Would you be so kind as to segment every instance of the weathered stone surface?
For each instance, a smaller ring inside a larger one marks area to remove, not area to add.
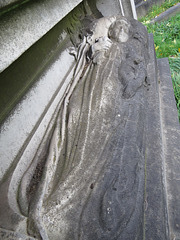
[[[23,234],[16,233],[12,231],[8,231],[0,228],[0,239],[3,240],[34,240],[36,239]]]
[[[165,184],[167,197],[168,213],[167,211],[169,222],[169,227],[170,239],[176,239],[176,240],[180,239],[180,200],[179,202],[180,196],[180,177],[179,179],[180,171],[180,150],[179,146],[180,136],[180,127],[177,115],[177,110],[175,100],[173,93],[173,89],[170,72],[169,66],[168,59],[159,59],[158,62],[159,75],[160,87],[160,109],[162,133],[163,149],[164,163],[163,161],[164,167],[164,172]]]
[[[1,129],[0,138],[1,155],[0,210],[0,238],[5,239],[48,239],[57,240],[61,239],[104,240],[155,239],[170,240],[179,239],[179,206],[177,202],[179,197],[178,175],[179,167],[178,159],[179,151],[175,144],[179,142],[179,130],[176,131],[177,123],[175,119],[171,119],[167,110],[175,113],[175,104],[167,94],[165,80],[161,86],[159,94],[158,70],[160,82],[170,77],[167,68],[163,71],[164,62],[159,62],[157,67],[152,36],[148,39],[147,33],[144,27],[137,21],[120,17],[96,19],[91,28],[92,19],[88,18],[84,20],[89,26],[76,33],[69,29],[75,47],[70,49],[77,62],[73,67],[74,59],[67,50],[58,52],[50,67],[28,93],[26,97]],[[78,44],[78,35],[81,39],[81,45]],[[19,124],[22,128],[18,131]],[[170,156],[172,151],[174,158]],[[177,197],[173,196],[177,191]]]
[[[14,4],[20,3],[24,1],[22,0],[1,0],[0,5],[0,10],[3,8],[10,6],[12,6]]]
[[[115,18],[102,19],[96,25],[92,38],[85,37],[83,42],[78,51],[77,60],[77,65],[74,71],[73,81],[59,109],[56,128],[45,135],[43,141],[34,157],[28,162],[23,153],[16,166],[8,171],[13,172],[2,180],[1,189],[4,193],[1,203],[1,211],[6,208],[6,215],[2,215],[1,228],[17,231],[26,225],[26,218],[28,218],[27,233],[37,238],[50,239],[74,239],[78,238],[85,239],[109,238],[124,239],[129,235],[130,237],[137,236],[141,238],[143,233],[144,179],[144,144],[143,140],[145,136],[144,128],[145,104],[143,100],[146,89],[143,85],[146,77],[147,45],[147,33],[144,27],[134,20],[119,19],[111,25]],[[136,73],[136,80],[133,81],[134,76],[133,69]],[[45,200],[49,194],[48,202]],[[56,191],[50,192],[55,187]],[[14,221],[9,220],[14,216]]]
[[[115,1],[103,0],[97,0],[96,3],[96,5],[98,9],[102,14],[104,17],[108,17],[113,15],[117,15],[121,13],[121,11],[119,1]]]
[[[146,139],[147,139],[146,146],[146,154],[145,187],[145,191],[144,228],[144,239],[169,239],[168,226],[167,209],[166,194],[165,190],[164,173],[164,167],[163,162],[164,160],[162,152],[162,143],[160,115],[159,94],[158,71],[155,52],[154,47],[153,35],[150,33],[149,42],[149,60],[148,69],[149,89],[146,94],[147,106]]]
[[[54,115],[54,119],[46,132],[36,152],[29,148],[34,140],[33,138],[18,161],[9,169],[8,174],[1,183],[1,191],[3,195],[1,202],[1,216],[0,220],[1,232],[9,235],[14,234],[14,239],[21,234],[23,239],[27,239],[26,235],[40,239],[108,239],[169,239],[166,197],[164,177],[161,128],[157,74],[157,70],[152,39],[148,42],[147,33],[143,25],[134,20],[127,20],[121,17],[101,18],[95,25],[92,36],[84,36],[83,41],[77,50],[72,51],[77,60],[71,83],[68,88]],[[31,157],[26,157],[31,150]],[[2,210],[6,208],[6,213]]]
[[[1,17],[0,26],[0,53],[1,57],[0,62],[0,73],[19,57],[31,46],[50,30],[53,27],[83,0],[60,0],[46,0],[44,1],[30,1],[26,4],[9,12]]]
[[[17,60],[1,73],[0,78],[1,78],[0,87],[0,125],[8,115],[15,105],[19,102],[29,89],[36,82],[47,67],[50,68],[50,65],[59,54],[65,49],[72,44],[69,39],[75,44],[78,44],[78,42],[76,43],[78,33],[83,32],[83,25],[84,27],[83,19],[87,13],[87,9],[85,4],[79,4],[76,8],[61,21],[44,36],[30,48]],[[68,60],[66,64],[67,68],[69,68],[71,64]],[[63,60],[62,66],[64,62]]]
[[[74,57],[69,54],[68,47],[73,46],[69,39],[76,43],[76,32],[78,32],[83,28],[83,24],[80,23],[80,19],[84,18],[85,14],[83,5],[81,5],[65,18],[58,24],[47,34],[14,63],[1,74],[0,91],[0,180],[4,177],[7,169],[12,165],[17,157],[18,160],[25,148],[26,150],[23,158],[30,159],[34,151],[36,151],[43,135],[56,108],[59,101],[64,95],[72,76],[72,68],[75,63]]]

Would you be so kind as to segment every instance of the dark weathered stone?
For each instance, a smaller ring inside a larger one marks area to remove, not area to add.
[[[161,126],[160,117],[159,94],[158,71],[157,67],[156,58],[154,47],[153,35],[150,35],[149,42],[149,53],[150,61],[148,67],[148,77],[150,81],[149,89],[146,94],[147,100],[147,119],[146,132],[147,136],[146,151],[146,178],[145,187],[146,191],[145,196],[145,209],[144,213],[145,217],[145,227],[144,231],[145,239],[169,239],[168,232],[168,225],[167,212],[166,197],[164,177],[164,170],[163,163],[164,159],[162,153],[162,145]]]
[[[165,187],[167,202],[168,210],[167,215],[168,213],[169,227],[170,239],[175,239],[180,240],[180,200],[180,180],[179,176],[180,172],[180,150],[179,146],[180,136],[180,126],[177,115],[177,110],[174,95],[169,66],[168,59],[158,59],[159,78],[160,84],[160,106],[161,124],[162,134],[163,152],[164,162],[163,160],[164,168]]]
[[[144,206],[145,152],[146,141],[145,136],[146,103],[145,99],[148,56],[148,41],[146,28],[135,20],[128,20],[124,18],[108,18],[100,19],[96,24],[91,37],[85,37],[77,52],[77,65],[74,71],[73,81],[59,109],[56,126],[53,132],[50,143],[45,144],[44,149],[40,147],[32,162],[23,174],[21,178],[13,173],[12,177],[6,178],[1,186],[9,192],[9,182],[16,181],[20,183],[12,190],[17,192],[17,204],[5,194],[1,206],[9,209],[6,213],[6,220],[2,218],[1,227],[10,230],[22,229],[28,218],[27,227],[23,231],[39,239],[112,239],[142,238],[143,234],[144,216],[143,210]],[[91,54],[87,55],[87,53],[91,47]],[[15,170],[22,163],[17,163]],[[14,221],[9,220],[14,216]],[[43,141],[47,141],[47,137]]]

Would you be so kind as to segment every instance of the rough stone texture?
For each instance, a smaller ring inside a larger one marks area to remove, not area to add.
[[[180,177],[179,179],[180,171],[180,150],[179,146],[180,138],[180,126],[177,115],[177,110],[175,101],[173,93],[173,89],[170,72],[169,66],[168,59],[159,59],[158,62],[159,75],[160,87],[160,106],[161,120],[162,134],[163,146],[164,166],[166,190],[167,195],[168,211],[169,225],[170,239],[180,240],[180,200],[179,202],[180,196]]]
[[[14,1],[10,0],[8,1],[4,1],[0,7],[6,6],[17,3],[25,3],[1,16],[0,29],[1,34],[0,37],[0,53],[1,57],[0,62],[0,73],[5,69],[18,58],[30,47],[44,35],[53,27],[64,17],[78,5],[83,0],[61,0],[29,1]],[[102,14],[104,16],[110,16],[120,14],[120,4],[118,0],[114,0],[110,2],[109,0],[96,0],[92,1],[88,1],[94,3]],[[126,1],[122,0],[125,16],[133,16],[131,8],[130,0]]]
[[[74,57],[69,54],[68,47],[73,46],[69,39],[76,44],[76,34],[83,33],[83,19],[85,15],[83,4],[79,4],[81,5],[65,18],[50,31],[39,41],[35,44],[24,54],[7,69],[1,73],[0,92],[0,180],[5,176],[6,171],[14,161],[20,157],[25,148],[26,150],[23,159],[31,159],[33,152],[37,150],[41,137],[44,133],[60,100],[61,100],[71,79],[72,69],[74,62]],[[87,18],[86,22],[89,22]]]
[[[1,57],[0,62],[0,73],[6,68],[31,46],[45,34],[83,0],[60,0],[46,0],[44,1],[31,1],[26,4],[7,13],[1,17],[0,26],[0,53]]]
[[[15,240],[34,240],[36,239],[23,234],[16,233],[12,231],[8,231],[0,228],[0,239],[3,240],[10,240],[8,239]]]
[[[5,7],[12,6],[14,4],[20,3],[24,1],[22,0],[1,0],[0,5],[0,10]]]
[[[83,32],[83,20],[88,10],[86,7],[87,5],[81,3],[69,14],[46,34],[35,44],[30,48],[17,60],[1,73],[0,92],[0,125],[2,123],[13,108],[22,98],[29,89],[38,80],[42,73],[56,58],[59,53],[63,51],[69,44],[70,47],[70,40],[75,43],[77,38],[76,36],[80,31],[81,28]],[[65,64],[70,68],[69,62]]]
[[[71,39],[75,47],[70,49],[77,62],[74,67],[74,58],[70,56],[68,51],[58,51],[46,71],[42,63],[44,73],[7,120],[0,131],[1,162],[0,203],[0,238],[18,240],[39,239],[110,240],[150,239],[169,240],[179,239],[179,207],[178,200],[180,196],[178,183],[179,163],[179,131],[177,119],[171,117],[175,111],[175,105],[172,96],[172,86],[168,85],[170,77],[165,60],[159,61],[157,66],[152,35],[148,39],[146,30],[141,24],[134,20],[129,20],[119,17],[98,19],[91,28],[92,19],[84,19],[88,27],[76,32],[74,27],[68,28]],[[59,43],[51,50],[56,53]],[[81,45],[78,44],[78,37],[81,37]],[[66,31],[60,37],[67,37]],[[11,70],[19,65],[14,64]],[[169,89],[171,89],[171,95],[169,98]],[[57,36],[50,32],[54,36],[57,41]],[[157,75],[159,71],[159,82]]]
[[[152,24],[156,22],[158,22],[169,19],[171,17],[179,13],[180,13],[180,3],[179,3],[174,6],[170,8],[164,12],[160,14],[160,15],[153,19],[152,19],[150,23],[152,23]]]
[[[153,35],[150,33],[149,42],[149,57],[150,59],[148,67],[149,89],[146,94],[147,100],[147,116],[146,131],[147,135],[146,156],[146,179],[145,183],[146,187],[145,198],[145,207],[144,218],[145,224],[144,235],[144,239],[160,239],[162,240],[169,239],[168,226],[167,208],[165,187],[164,174],[164,167],[163,163],[164,159],[162,152],[162,138],[161,134],[162,128],[160,120],[159,90],[158,76],[158,72],[155,52],[154,47]]]
[[[114,15],[120,14],[121,11],[119,2],[118,0],[114,1],[104,0],[97,0],[96,3],[96,5],[98,9],[102,14],[103,16],[108,17]]]
[[[172,239],[170,235],[178,239],[179,235],[178,224],[178,215],[179,205],[175,204],[179,197],[178,181],[174,181],[177,174],[173,168],[171,170],[171,163],[176,164],[177,152],[172,159],[168,158],[170,149],[165,149],[164,138],[171,147],[168,133],[163,130],[166,123],[165,119],[170,120],[162,111],[167,111],[163,104],[165,99],[162,86],[161,90],[163,95],[159,96],[159,85],[157,75],[158,70],[154,50],[154,43],[151,34],[148,44],[147,31],[138,21],[112,17],[114,18],[103,18],[96,22],[92,30],[94,35],[84,37],[82,43],[79,48],[70,50],[77,60],[72,79],[65,92],[63,98],[56,110],[51,124],[40,138],[41,143],[34,148],[33,144],[39,127],[22,154],[8,171],[0,186],[1,196],[1,209],[0,228],[1,235],[8,239],[21,237],[23,240],[28,239],[28,235],[37,239],[70,239],[95,240],[100,239],[107,240],[152,239],[167,240]],[[161,80],[170,75],[160,68],[163,63],[158,63]],[[172,197],[174,190],[178,192],[177,198]],[[176,131],[176,143],[180,134]],[[168,167],[164,167],[167,158]],[[172,180],[168,182],[168,173]],[[40,126],[44,126],[43,120]]]
[[[58,24],[47,34],[24,54],[20,58],[1,74],[0,91],[0,133],[0,179],[2,179],[6,171],[18,155],[18,157],[22,154],[21,149],[27,148],[27,142],[32,140],[30,139],[36,130],[37,134],[34,141],[38,147],[39,136],[46,128],[56,108],[58,103],[63,96],[66,88],[71,79],[71,70],[74,63],[74,57],[69,54],[68,48],[73,46],[71,40],[76,45],[76,35],[83,34],[83,24],[82,24],[85,14],[83,5],[81,5],[65,18]],[[37,127],[41,122],[42,128],[38,134]],[[12,146],[10,152],[8,146]],[[16,131],[19,134],[16,136]],[[88,18],[86,21],[89,23]],[[19,104],[14,108],[17,103]]]

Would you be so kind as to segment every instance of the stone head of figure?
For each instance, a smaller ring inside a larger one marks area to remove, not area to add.
[[[127,19],[123,18],[119,19],[118,19],[111,24],[109,28],[108,35],[109,38],[112,39],[113,39],[118,42],[125,42],[129,39],[130,33],[130,29],[131,25],[128,21]]]

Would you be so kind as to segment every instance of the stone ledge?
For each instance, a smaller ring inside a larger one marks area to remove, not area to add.
[[[180,196],[179,178],[180,168],[180,151],[179,147],[180,137],[180,123],[179,125],[177,110],[174,95],[171,76],[169,67],[169,63],[167,58],[163,59],[158,59],[158,65],[160,85],[160,112],[161,120],[162,138],[163,146],[164,164],[165,190],[167,194],[168,217],[169,225],[169,229],[170,239],[176,240],[180,240],[180,200],[179,202]]]
[[[28,1],[32,1],[30,0],[2,0],[0,4],[0,14],[8,11],[12,8],[14,8],[21,5],[22,4]]]
[[[23,5],[19,8],[13,10],[1,16],[0,27],[0,33],[1,31],[0,40],[0,53],[1,57],[0,64],[0,73],[5,69],[18,58],[31,46],[50,30],[52,28],[64,17],[83,0],[73,0],[75,1],[67,0],[50,0],[52,1],[46,0],[44,1],[31,1]]]

